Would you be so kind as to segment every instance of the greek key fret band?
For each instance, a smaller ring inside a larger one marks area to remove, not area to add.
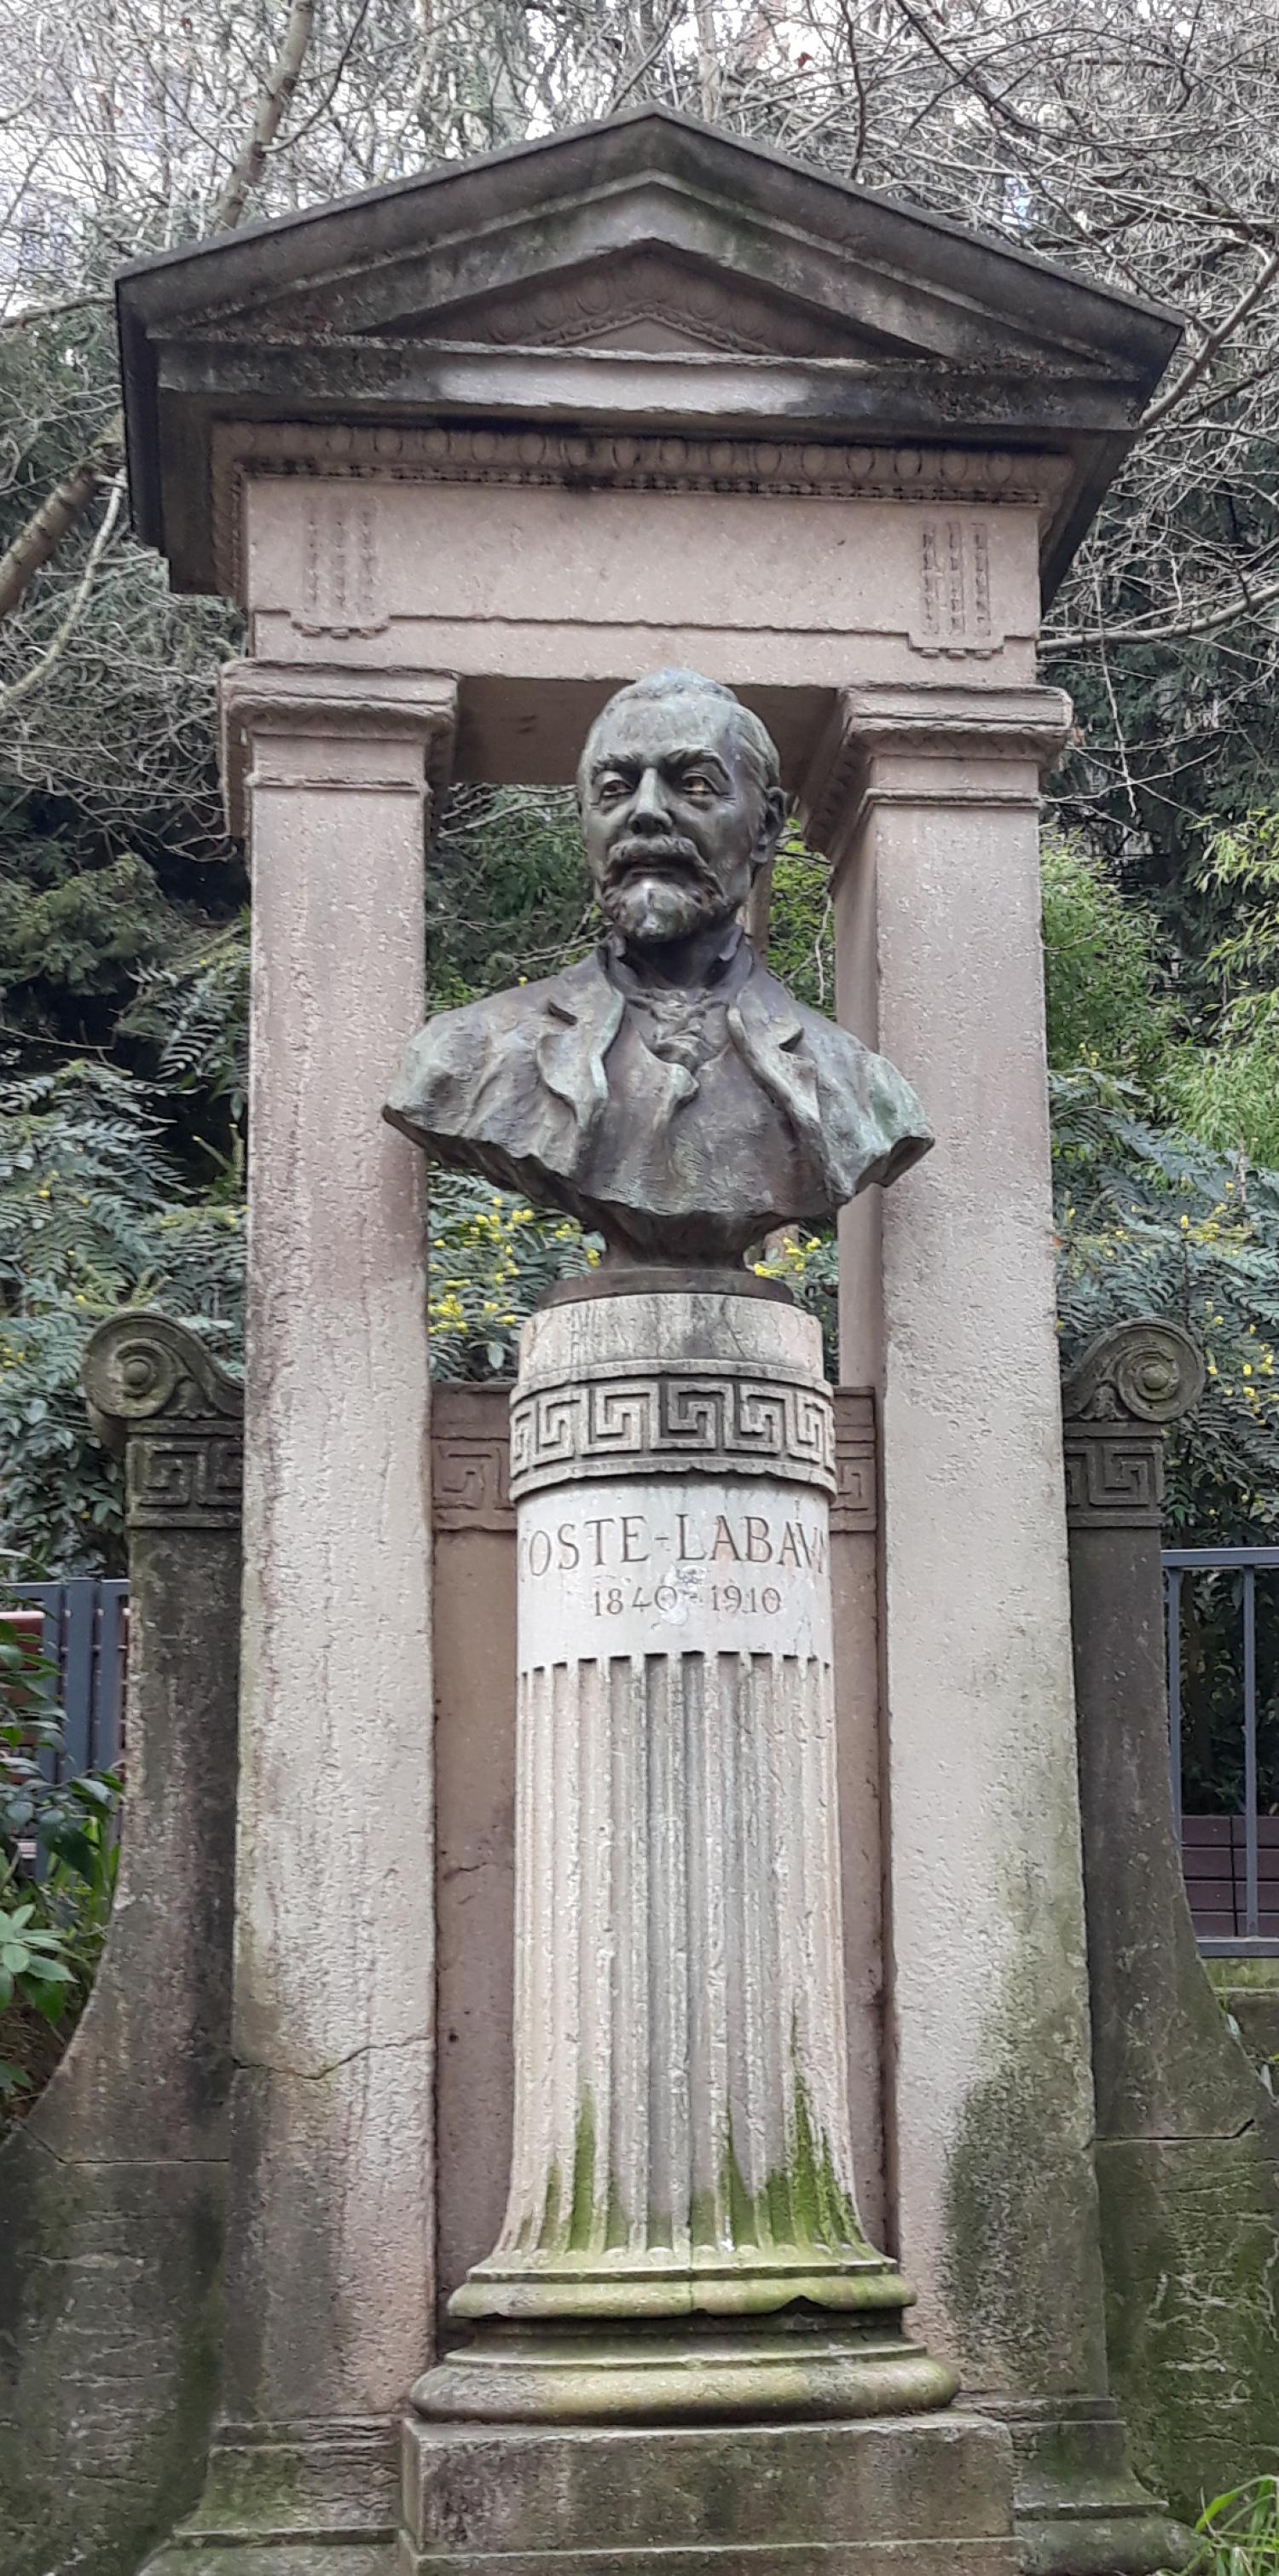
[[[687,1459],[705,1474],[758,1474],[762,1466],[784,1480],[836,1490],[833,1410],[829,1389],[811,1382],[758,1382],[737,1375],[667,1370],[581,1384],[562,1383],[539,1387],[511,1404],[511,1498],[578,1478],[595,1459],[612,1477],[668,1471],[677,1460]]]

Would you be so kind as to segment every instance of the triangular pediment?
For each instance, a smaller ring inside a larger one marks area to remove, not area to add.
[[[646,109],[137,264],[118,281],[136,514],[143,532],[167,544],[157,486],[182,413],[189,473],[198,417],[399,419],[469,408],[496,417],[545,412],[549,385],[563,417],[653,427],[694,423],[744,433],[1068,446],[1091,439],[1090,477],[1116,461],[1179,335],[1173,318],[1018,251],[663,110]],[[548,352],[539,383],[515,357]],[[466,377],[444,359],[477,353]],[[580,381],[561,361],[580,352]]]
[[[664,112],[647,111],[274,222],[125,274],[177,292],[187,326],[266,335],[391,336],[473,343],[726,348],[786,356],[880,355],[953,365],[1032,365],[1060,372],[1134,361],[1124,322],[1145,309],[996,243]]]
[[[805,306],[710,261],[680,255],[668,245],[650,242],[639,248],[574,262],[449,306],[396,319],[395,333],[465,345],[545,347],[647,352],[727,353],[851,359],[883,354],[884,342],[843,315]]]

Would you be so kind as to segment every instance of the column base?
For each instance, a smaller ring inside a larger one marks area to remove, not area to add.
[[[145,2561],[141,2576],[394,2576],[398,2497],[399,2426],[388,2418],[220,2428],[211,2449],[205,2486],[199,2505]]]
[[[412,2391],[412,2405],[422,2416],[483,2423],[524,2421],[595,2422],[674,2417],[683,2421],[770,2416],[848,2419],[911,2414],[949,2406],[958,2384],[952,2371],[877,2318],[859,2327],[794,2319],[735,2329],[716,2326],[488,2326],[424,2376]]]
[[[950,2413],[930,2421],[879,2419],[841,2425],[492,2429],[406,2422],[403,2520],[394,2576],[736,2576],[866,2576],[1015,2576],[1009,2437],[990,2421]]]
[[[1114,2402],[1108,2398],[1055,2398],[1020,2401],[979,2398],[969,2401],[1009,2429],[1014,2451],[1014,2507],[1020,2565],[1026,2576],[1154,2576],[1155,2570],[1183,2568],[1196,2549],[1195,2537],[1136,2478],[1129,2463],[1126,2430]]]

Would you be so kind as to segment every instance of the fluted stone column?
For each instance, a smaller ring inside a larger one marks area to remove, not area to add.
[[[414,2392],[422,2412],[476,2417],[879,2413],[945,2404],[954,2378],[901,2334],[906,2285],[866,2240],[858,2219],[848,2112],[830,1603],[829,1518],[834,1476],[832,1404],[815,1320],[729,1273],[721,1286],[612,1294],[575,1282],[526,1327],[512,1417],[511,1489],[518,1505],[519,1645],[514,2140],[508,2210],[496,2248],[454,2295],[453,2312],[483,2331]]]

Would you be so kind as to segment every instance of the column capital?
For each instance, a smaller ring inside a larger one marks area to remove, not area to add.
[[[1038,779],[1057,762],[1068,738],[1072,717],[1071,702],[1063,691],[1039,686],[993,688],[909,682],[864,685],[841,692],[799,793],[799,817],[807,840],[833,857],[841,854],[870,803],[884,801],[931,804],[1038,804]],[[977,773],[966,780],[962,771],[975,763]]]
[[[1163,1516],[1165,1430],[1196,1406],[1205,1385],[1202,1353],[1182,1328],[1161,1318],[1140,1318],[1106,1329],[1086,1350],[1067,1375],[1062,1390],[1068,1526],[1073,1530],[1159,1528]]]
[[[229,832],[240,838],[247,832],[250,772],[259,784],[325,786],[354,789],[403,787],[437,797],[448,781],[457,723],[458,684],[452,675],[320,665],[276,664],[244,659],[225,664],[220,677],[221,757]],[[408,760],[378,765],[375,775],[350,750],[354,744],[396,745],[408,754]]]
[[[104,1445],[126,1461],[126,1518],[130,1533],[149,1530],[195,1532],[239,1530],[241,1511],[243,1390],[193,1332],[168,1317],[144,1310],[128,1310],[106,1320],[89,1339],[80,1372],[92,1427]]]

